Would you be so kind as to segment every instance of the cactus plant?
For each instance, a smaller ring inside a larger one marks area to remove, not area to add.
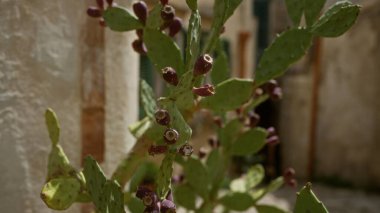
[[[196,212],[213,212],[217,206],[222,206],[225,212],[233,211],[244,211],[254,207],[259,213],[286,212],[274,206],[257,204],[261,198],[285,184],[295,186],[294,171],[289,169],[268,184],[263,184],[265,171],[262,165],[253,165],[243,176],[230,179],[226,178],[233,156],[245,156],[254,155],[265,146],[278,144],[279,139],[274,128],[264,129],[256,126],[260,118],[254,111],[257,106],[268,99],[279,100],[283,92],[274,79],[284,74],[287,68],[305,54],[315,37],[336,37],[347,31],[354,23],[359,12],[359,6],[346,1],[338,2],[318,18],[326,0],[285,0],[289,14],[294,26],[279,35],[265,51],[258,64],[254,79],[230,78],[228,59],[222,47],[220,37],[224,24],[243,0],[216,0],[214,6],[214,15],[209,36],[202,49],[201,44],[201,18],[198,8],[197,0],[185,0],[192,13],[189,22],[184,56],[172,37],[179,31],[182,25],[169,1],[162,0],[148,11],[144,2],[140,1],[134,4],[134,15],[127,9],[114,5],[112,1],[107,1],[108,6],[105,10],[103,0],[97,0],[97,7],[92,7],[87,11],[90,16],[96,18],[104,18],[104,24],[112,30],[122,32],[135,30],[139,38],[131,44],[137,53],[147,55],[168,86],[167,96],[158,98],[154,97],[152,88],[144,81],[140,81],[140,96],[146,117],[129,127],[137,141],[131,151],[119,165],[111,178],[107,178],[96,161],[90,157],[85,158],[83,172],[79,172],[71,165],[59,143],[60,129],[56,115],[50,108],[45,114],[52,150],[49,157],[47,179],[40,195],[49,208],[60,210],[68,209],[74,202],[93,202],[98,213],[125,213],[125,204],[131,212],[175,212],[178,205]],[[192,155],[193,151],[191,140],[193,132],[189,122],[200,109],[208,109],[216,119],[214,127],[216,137],[209,140],[211,149],[208,153],[203,150],[198,156]],[[294,213],[328,212],[311,190],[311,185],[307,184],[298,195]],[[148,155],[163,157],[160,167],[155,169],[145,169]],[[173,178],[173,164],[181,166],[184,172],[184,178]],[[219,193],[227,181],[229,187],[225,193]],[[300,26],[300,19],[305,16],[306,26]],[[124,186],[130,181],[129,190],[124,191]],[[213,85],[207,80],[211,78]]]

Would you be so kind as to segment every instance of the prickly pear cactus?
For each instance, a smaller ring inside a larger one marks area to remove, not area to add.
[[[205,42],[201,42],[201,17],[197,0],[185,0],[191,13],[185,38],[186,48],[182,51],[173,38],[182,30],[182,21],[175,13],[175,9],[168,0],[160,0],[150,7],[143,1],[137,1],[132,5],[133,11],[115,5],[113,0],[96,0],[97,5],[88,8],[87,12],[91,17],[98,18],[101,26],[106,26],[114,31],[123,32],[135,30],[138,38],[130,45],[137,53],[148,57],[167,86],[165,97],[155,97],[152,89],[146,81],[140,81],[140,97],[146,116],[128,128],[137,141],[131,151],[118,166],[111,179],[107,179],[97,162],[91,156],[85,159],[83,172],[79,172],[72,166],[59,143],[60,127],[55,113],[49,108],[45,114],[46,122],[52,146],[52,150],[49,156],[47,180],[41,192],[41,197],[48,207],[57,210],[65,210],[75,202],[91,202],[95,205],[97,213],[125,213],[124,204],[128,207],[130,212],[165,213],[176,212],[177,204],[190,211],[205,213],[214,212],[217,206],[222,207],[224,212],[237,211],[246,211],[253,207],[260,213],[284,213],[285,211],[274,206],[257,204],[261,198],[284,185],[296,187],[295,173],[293,169],[288,169],[279,177],[266,184],[262,183],[265,172],[263,166],[257,164],[248,169],[245,174],[239,177],[228,177],[233,156],[245,157],[255,155],[266,146],[274,146],[280,142],[276,130],[272,127],[265,129],[258,127],[260,116],[254,111],[260,104],[268,100],[276,101],[282,98],[282,90],[275,79],[284,74],[289,66],[304,56],[316,37],[335,37],[343,34],[356,22],[360,7],[348,1],[341,1],[332,6],[318,19],[326,0],[285,0],[288,12],[294,26],[277,36],[273,43],[265,50],[258,64],[254,79],[245,79],[231,78],[229,62],[220,37],[224,30],[225,24],[243,0],[216,0],[213,9],[213,19],[209,35]],[[210,150],[201,149],[195,156],[191,142],[193,131],[190,124],[197,113],[206,109],[214,119],[214,136],[208,139]],[[308,183],[298,195],[294,213],[326,213],[326,209],[316,197]],[[146,161],[162,154],[161,165],[147,172]],[[181,166],[184,174],[179,177],[173,177],[174,163]],[[124,192],[124,186],[130,181],[130,189]],[[304,27],[301,23],[303,17],[306,22]]]

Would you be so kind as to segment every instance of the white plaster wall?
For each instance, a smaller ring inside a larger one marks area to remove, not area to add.
[[[38,196],[45,179],[48,151],[51,149],[44,123],[44,109],[50,107],[54,109],[60,118],[62,130],[61,142],[73,164],[79,167],[80,159],[80,117],[79,52],[78,43],[84,15],[83,10],[85,4],[81,1],[69,1],[19,0],[0,0],[0,167],[2,171],[0,177],[0,211],[6,213],[39,213],[50,212]],[[75,212],[75,207],[69,212]]]

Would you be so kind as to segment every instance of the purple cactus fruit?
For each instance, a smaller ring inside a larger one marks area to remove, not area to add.
[[[272,136],[275,136],[276,135],[276,131],[275,127],[270,127],[267,129],[267,133],[268,135],[267,136],[268,138]]]
[[[210,147],[214,148],[218,148],[220,145],[220,143],[218,139],[214,137],[210,137],[208,140],[208,145],[209,143]]]
[[[170,37],[174,37],[177,33],[181,31],[182,27],[182,20],[178,17],[176,17],[170,22],[169,27],[169,35]]]
[[[281,99],[282,99],[283,93],[282,94],[282,89],[279,87],[275,87],[272,92],[271,94],[270,92],[270,97],[273,101],[277,101]]]
[[[135,14],[144,25],[145,25],[148,14],[148,9],[146,3],[143,1],[138,1],[133,4],[133,10]]]
[[[106,0],[109,6],[113,6],[113,0]]]
[[[137,29],[136,32],[136,34],[141,41],[143,38],[143,29]]]
[[[96,0],[97,4],[100,9],[104,9],[104,0]]]
[[[161,212],[164,213],[176,213],[176,206],[173,201],[172,201],[165,199],[162,201],[161,202]]]
[[[88,6],[87,13],[90,17],[97,18],[101,17],[102,15],[102,13],[100,9],[96,7],[92,6],[90,6],[89,8]]]
[[[176,143],[179,137],[179,134],[177,130],[171,128],[167,129],[164,133],[164,139],[166,143],[166,144],[171,145]]]
[[[290,180],[285,182],[287,185],[293,188],[296,188],[298,184],[297,180],[296,179],[292,179]]]
[[[144,205],[147,206],[152,206],[156,203],[158,202],[158,198],[156,194],[153,192],[149,192],[145,194],[142,199]]]
[[[167,110],[161,109],[160,109],[155,112],[155,118],[157,123],[161,125],[165,126],[169,125],[170,121],[170,116]]]
[[[193,90],[192,88],[193,93],[197,95],[202,97],[206,97],[211,96],[215,94],[215,89],[213,85],[207,84],[203,86],[197,88],[193,87]]]
[[[166,196],[166,199],[172,201],[173,203],[174,200],[172,192],[172,190],[169,190],[169,191]]]
[[[177,86],[179,82],[177,74],[175,70],[171,67],[164,67],[166,68],[162,69],[162,75],[164,80],[168,83],[172,85]]]
[[[205,55],[200,56],[197,60],[195,64],[194,70],[194,74],[195,76],[202,75],[207,73],[212,69],[213,63],[213,59],[209,54],[205,54]]]
[[[161,17],[165,22],[172,21],[174,19],[175,15],[175,9],[170,5],[167,4],[162,8],[161,13]]]
[[[184,156],[191,156],[193,152],[193,148],[192,146],[188,144],[184,144],[181,148],[180,146],[179,153],[182,154]]]
[[[164,5],[168,4],[169,0],[160,0],[161,4]]]
[[[277,135],[273,135],[275,136],[272,136],[266,139],[266,143],[269,145],[276,145],[280,143],[279,137]]]
[[[249,118],[249,126],[252,128],[256,127],[260,120],[260,115],[254,112],[249,112],[248,116]]]
[[[276,80],[272,79],[273,80],[268,81],[265,86],[266,88],[267,93],[270,93],[268,94],[272,93],[275,88],[278,87],[278,82]]]
[[[138,53],[142,55],[144,55],[148,52],[147,51],[146,47],[142,40],[138,39],[136,40],[132,43],[132,45],[133,49]]]
[[[294,178],[295,174],[295,170],[292,168],[290,167],[286,169],[283,173],[284,178],[286,179],[290,179]]]
[[[166,152],[167,152],[168,148],[168,147],[163,145],[159,145],[157,146],[154,145],[150,146],[150,147],[148,151],[149,155],[153,156],[158,154],[162,154]]]

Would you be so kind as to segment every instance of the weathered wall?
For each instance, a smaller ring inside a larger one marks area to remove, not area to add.
[[[0,212],[31,213],[38,213],[51,212],[39,198],[39,194],[45,178],[48,153],[50,149],[50,145],[44,122],[43,113],[47,107],[53,108],[59,116],[62,130],[61,143],[69,158],[76,167],[80,167],[81,159],[81,105],[82,69],[92,67],[83,63],[94,63],[90,61],[82,61],[84,33],[87,27],[99,27],[94,20],[94,26],[88,26],[87,19],[85,12],[87,5],[96,1],[80,1],[74,0],[66,1],[20,0],[16,1],[0,0],[0,166],[2,173],[0,177]],[[116,34],[107,30],[105,35],[104,64],[106,82],[106,117],[106,158],[105,167],[111,169],[110,163],[124,155],[132,143],[131,137],[127,135],[127,126],[137,117],[137,55],[133,53],[130,47],[131,34]],[[65,212],[80,212],[78,205]]]
[[[378,72],[380,53],[379,47],[380,43],[380,2],[370,1],[358,1],[364,6],[357,22],[351,30],[339,38],[323,39],[322,54],[321,84],[319,86],[319,99],[317,123],[317,146],[315,164],[315,174],[317,178],[332,178],[350,182],[356,185],[363,186],[374,184],[380,187],[380,166],[379,168],[380,158],[377,153],[380,149],[379,140],[380,123],[379,110],[380,103],[376,96],[380,91],[380,87],[377,81],[380,77],[380,73]],[[284,165],[294,166],[300,177],[307,177],[307,169],[311,107],[312,74],[307,65],[300,64],[298,69],[294,69],[283,79],[284,97],[282,102],[280,122]]]

